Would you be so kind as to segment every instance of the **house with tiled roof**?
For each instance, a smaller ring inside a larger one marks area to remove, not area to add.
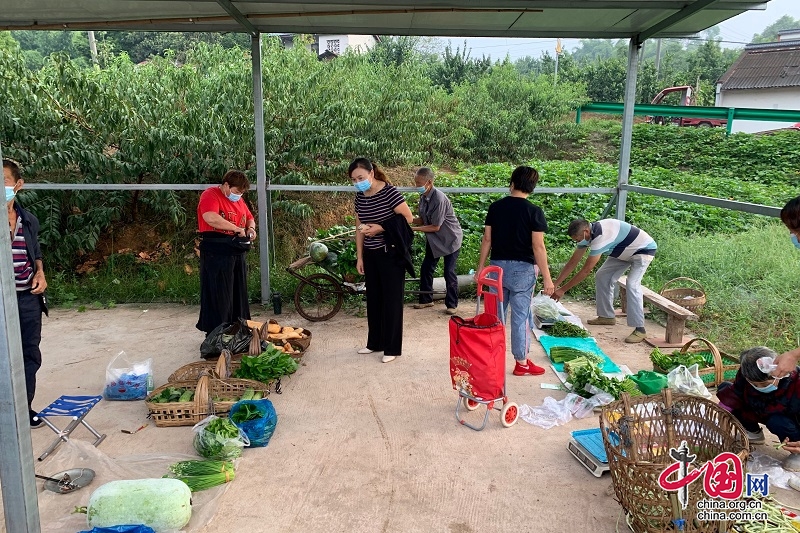
[[[740,107],[764,109],[783,109],[800,110],[800,29],[780,31],[778,42],[747,45],[741,55],[717,82],[716,107]],[[792,124],[781,122],[738,120],[733,123],[733,132],[756,132],[788,127]]]

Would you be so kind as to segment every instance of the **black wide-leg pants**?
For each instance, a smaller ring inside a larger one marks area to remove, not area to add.
[[[402,352],[403,304],[405,277],[405,270],[403,266],[398,264],[395,258],[383,248],[377,249],[365,249],[363,255],[365,277],[367,292],[366,298],[367,302],[368,338],[366,347],[375,351],[383,351],[384,355],[400,356]]]

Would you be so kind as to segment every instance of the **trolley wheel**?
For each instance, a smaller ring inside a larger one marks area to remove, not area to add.
[[[336,315],[341,308],[343,303],[342,289],[340,283],[330,275],[321,273],[315,273],[300,281],[295,291],[294,298],[295,306],[298,313],[307,320],[314,322],[327,320]]]
[[[518,418],[519,414],[519,410],[517,404],[513,402],[507,402],[503,407],[501,411],[501,422],[504,427],[510,427],[515,424]]]
[[[464,407],[469,411],[473,411],[477,409],[480,405],[481,404],[477,402],[466,397],[464,397],[463,400]]]

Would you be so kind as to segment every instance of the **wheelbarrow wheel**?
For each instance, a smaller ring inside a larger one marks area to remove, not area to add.
[[[329,274],[315,273],[300,281],[295,291],[294,300],[297,312],[306,319],[313,322],[328,320],[337,314],[343,305],[343,298],[341,284]]]
[[[519,416],[519,412],[517,404],[513,402],[507,402],[503,407],[501,411],[501,422],[504,427],[510,427],[515,424]]]
[[[480,403],[477,402],[468,398],[464,397],[463,400],[464,407],[469,411],[473,411],[477,409],[479,407]]]

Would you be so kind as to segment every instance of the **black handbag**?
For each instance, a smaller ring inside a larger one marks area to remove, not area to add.
[[[200,350],[201,358],[208,359],[218,357],[225,348],[233,354],[247,353],[252,336],[252,331],[247,325],[245,320],[241,319],[237,322],[233,323],[223,323],[210,332],[201,345]]]

